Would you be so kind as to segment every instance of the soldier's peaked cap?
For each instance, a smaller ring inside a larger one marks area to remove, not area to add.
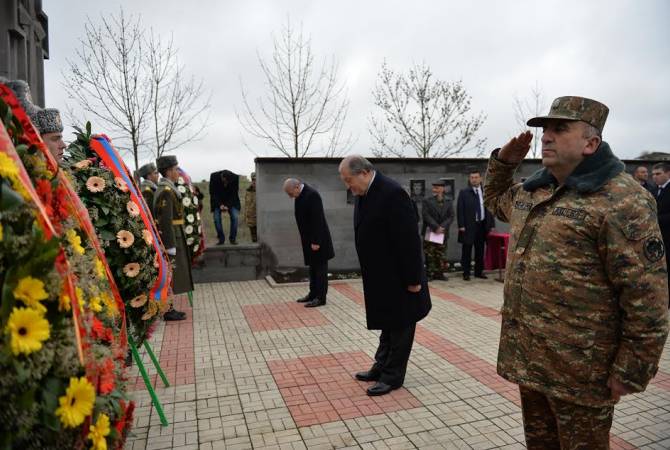
[[[556,119],[586,122],[602,132],[610,109],[605,105],[595,100],[583,97],[575,96],[565,96],[556,98],[552,104],[548,115],[531,118],[527,121],[527,125],[533,127],[541,127],[545,124],[547,120]]]
[[[157,166],[153,163],[147,163],[139,168],[138,171],[139,176],[145,178],[152,173],[157,171]]]

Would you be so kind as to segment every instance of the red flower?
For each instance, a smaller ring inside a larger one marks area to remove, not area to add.
[[[110,343],[111,343],[113,339],[113,334],[111,329],[104,326],[104,325],[98,318],[94,316],[92,321],[91,332],[92,338]]]
[[[119,437],[117,441],[119,443],[117,448],[122,448],[127,434],[132,424],[133,420],[133,414],[135,405],[132,401],[126,404],[124,400],[120,400],[120,406],[123,411],[121,415],[114,425],[115,428]]]
[[[114,364],[112,359],[108,358],[101,366],[99,366],[100,371],[99,376],[99,389],[98,389],[101,394],[107,394],[113,391],[115,384]]]
[[[36,191],[45,208],[47,215],[50,219],[53,219],[53,211],[52,204],[53,198],[52,193],[51,184],[48,180],[40,178],[36,181],[35,186]]]

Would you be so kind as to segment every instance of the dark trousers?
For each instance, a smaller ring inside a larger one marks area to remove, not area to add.
[[[327,277],[328,267],[327,259],[326,261],[315,262],[309,266],[309,299],[319,299],[325,303],[328,289],[328,281]]]
[[[375,361],[370,371],[380,374],[379,381],[395,387],[398,387],[403,385],[410,355],[414,339],[416,324],[410,326],[405,328],[392,330],[386,329],[381,332],[379,345],[375,355]]]
[[[475,267],[474,272],[476,277],[483,273],[484,263],[483,264],[484,256],[484,250],[486,235],[486,225],[485,221],[480,221],[475,224],[475,230],[474,243],[472,244],[462,244],[462,253],[461,262],[463,273],[463,275],[470,275],[471,265],[472,248],[474,244],[475,261]]]
[[[589,407],[571,403],[547,396],[539,392],[520,386],[524,431],[528,450],[551,450],[574,449],[602,450],[609,449],[609,434],[612,423],[614,406]]]

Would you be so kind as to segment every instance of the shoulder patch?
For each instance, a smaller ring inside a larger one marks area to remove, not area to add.
[[[660,260],[665,254],[665,249],[663,241],[657,236],[653,236],[646,239],[643,246],[644,250],[645,257],[651,262],[656,262]]]

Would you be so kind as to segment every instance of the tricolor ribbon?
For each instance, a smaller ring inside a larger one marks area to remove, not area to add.
[[[144,223],[146,228],[151,234],[153,238],[153,246],[156,252],[157,256],[159,275],[150,291],[150,297],[156,300],[167,301],[170,287],[170,267],[164,253],[162,244],[154,223],[153,218],[141,194],[123,161],[107,138],[103,136],[98,135],[92,137],[89,144],[91,148],[111,171],[117,177],[121,178],[127,185],[131,195],[131,199],[140,209],[140,215]]]

